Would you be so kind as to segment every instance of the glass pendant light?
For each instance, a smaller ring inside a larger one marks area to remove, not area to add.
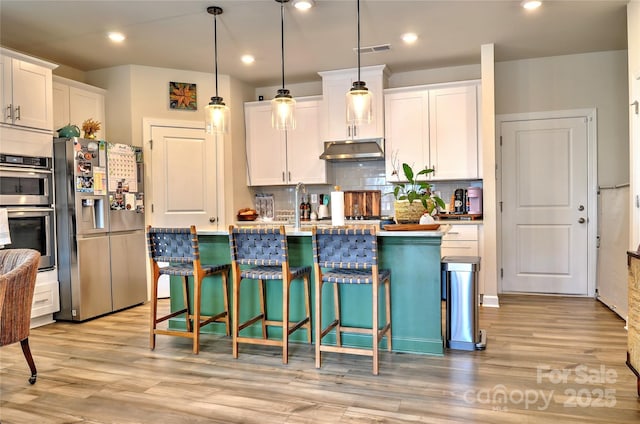
[[[284,66],[284,3],[286,3],[290,0],[274,0],[281,4],[281,49],[282,81],[282,88],[277,90],[277,94],[271,102],[272,110],[272,127],[281,130],[291,130],[295,129],[295,106],[296,102],[290,94],[289,90],[285,89]]]
[[[357,0],[357,39],[358,57],[357,80],[353,82],[352,87],[346,96],[347,112],[347,123],[357,125],[365,123],[370,123],[372,119],[372,96],[367,87],[365,82],[361,81],[360,68],[360,1]]]
[[[229,108],[225,104],[222,97],[218,97],[218,77],[217,54],[217,16],[223,13],[223,9],[216,6],[211,6],[207,8],[207,13],[214,15],[214,52],[215,74],[215,96],[211,97],[211,101],[205,108],[205,129],[208,134],[228,134],[229,116]]]

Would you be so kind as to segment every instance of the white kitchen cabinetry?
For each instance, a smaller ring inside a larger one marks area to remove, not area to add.
[[[269,185],[288,185],[300,182],[307,184],[327,184],[326,162],[318,158],[323,153],[323,146],[319,133],[319,112],[320,100],[316,97],[296,99],[295,117],[296,121],[296,129],[289,131],[282,131],[272,128],[271,121],[271,107],[270,102],[255,102],[245,103],[246,144],[248,163],[248,185],[254,186]]]
[[[59,296],[59,284],[57,280],[57,270],[51,270],[49,271],[42,271],[37,274],[31,313],[31,328],[36,327],[54,322],[53,313],[60,311]]]
[[[106,139],[105,112],[105,102],[106,90],[75,81],[60,77],[54,75],[53,80],[53,125],[54,131],[69,124],[78,126],[82,130],[82,123],[88,119],[92,119],[101,123],[101,129],[96,133],[97,139]]]
[[[476,256],[481,258],[480,269],[478,273],[478,289],[480,294],[484,294],[484,273],[482,261],[483,251],[482,224],[453,224],[448,232],[442,237],[441,252],[441,256]]]
[[[453,224],[448,232],[442,237],[441,256],[478,256],[479,248],[478,225],[466,224],[461,224],[457,225]]]
[[[397,170],[401,176],[401,164],[406,162],[416,170],[426,167],[436,169],[429,179],[436,180],[479,179],[478,152],[479,145],[478,134],[478,103],[479,83],[475,81],[462,83],[415,87],[387,90],[385,94],[386,174],[388,180],[398,180],[392,171]]]
[[[57,65],[2,48],[0,48],[0,80],[2,88],[2,117],[0,122],[7,125],[44,130],[51,132],[53,128],[52,75],[52,71]]]
[[[383,91],[386,85],[388,77],[388,71],[385,64],[361,68],[361,79],[366,85],[372,96],[372,123],[355,126],[346,123],[346,95],[351,88],[353,82],[357,80],[357,68],[331,71],[319,72],[322,79],[323,100],[322,105],[322,120],[321,133],[323,141],[337,141],[349,139],[367,139],[384,137],[384,95]]]

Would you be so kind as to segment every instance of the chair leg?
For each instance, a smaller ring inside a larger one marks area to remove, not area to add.
[[[291,281],[285,277],[282,281],[283,296],[282,301],[283,302],[282,309],[282,363],[287,365],[288,361],[288,350],[289,328],[289,303],[290,297],[289,293]]]
[[[258,280],[259,292],[260,311],[262,318],[261,322],[262,328],[262,335],[263,339],[267,339],[267,330],[266,319],[267,319],[265,303],[265,285],[263,280]]]
[[[372,300],[372,333],[373,341],[372,339],[373,359],[373,375],[378,375],[378,345],[379,341],[378,334],[379,330],[378,313],[378,301],[379,297],[378,292],[379,288],[377,279],[374,275],[374,280],[372,286],[373,291]]]
[[[149,342],[151,351],[155,349],[156,337],[155,331],[157,326],[157,315],[158,293],[158,280],[159,276],[155,272],[153,278],[152,297],[151,301],[150,322],[150,338]]]
[[[239,313],[240,289],[240,277],[238,273],[234,272],[232,287],[233,286],[232,294],[233,296],[233,321],[232,328],[233,326],[232,335],[232,354],[233,358],[238,358],[238,341],[239,325],[240,317]]]
[[[306,326],[308,343],[311,344],[312,340],[312,327],[310,305],[310,278],[307,274],[303,278],[304,289],[305,303],[305,315],[308,319]]]
[[[194,274],[194,285],[193,308],[193,322],[192,326],[193,332],[193,353],[198,355],[199,351],[199,343],[201,315],[201,298],[202,282],[202,278],[197,278]]]
[[[29,380],[29,384],[35,384],[37,376],[37,372],[35,364],[29,347],[28,338],[26,338],[20,341],[21,347],[25,358],[29,366],[31,373]]]
[[[339,286],[338,282],[333,284],[334,298],[334,314],[337,324],[335,328],[336,340],[336,346],[341,346],[341,325],[340,302],[340,297]]]
[[[229,312],[228,291],[228,276],[227,272],[222,272],[221,277],[223,296],[223,306],[226,313],[224,320],[226,331],[226,336],[230,336],[230,316]]]
[[[321,297],[322,289],[322,283],[320,275],[316,274],[315,291],[315,324],[314,322],[315,330],[315,365],[317,369],[321,367],[321,348],[322,335],[321,337],[322,331],[322,295]]]
[[[387,341],[387,349],[390,353],[392,350],[392,341],[391,318],[391,310],[390,287],[390,281],[388,278],[385,283],[385,292],[386,298],[385,302],[386,318],[386,325],[390,325],[386,333]]]
[[[184,275],[183,280],[183,298],[184,304],[186,311],[186,332],[192,332],[193,330],[191,322],[192,311],[189,293],[188,281],[188,277]],[[194,290],[195,292],[195,287]]]

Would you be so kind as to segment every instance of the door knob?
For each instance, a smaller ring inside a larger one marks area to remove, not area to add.
[[[586,219],[582,217],[578,219],[578,223],[581,223],[582,224],[586,222]]]

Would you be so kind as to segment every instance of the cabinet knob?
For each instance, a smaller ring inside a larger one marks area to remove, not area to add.
[[[210,217],[209,220],[210,223],[215,223],[217,221],[217,217]]]
[[[586,219],[582,217],[578,219],[578,223],[582,224],[586,222]]]
[[[7,112],[6,119],[8,120],[12,120],[13,114],[13,107],[10,103],[7,107]]]
[[[16,111],[16,115],[15,120],[20,120],[21,114],[21,107],[19,106],[17,106],[15,110]]]

